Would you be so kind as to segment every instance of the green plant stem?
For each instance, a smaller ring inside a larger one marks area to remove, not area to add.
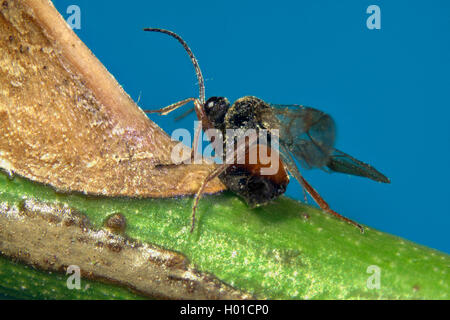
[[[113,213],[121,212],[127,220],[126,236],[144,243],[148,243],[179,252],[186,256],[199,271],[211,273],[228,285],[262,299],[448,299],[450,256],[368,227],[363,235],[357,229],[314,208],[284,197],[265,207],[250,209],[237,197],[229,193],[207,196],[201,200],[197,218],[198,223],[193,233],[189,233],[192,198],[164,199],[152,199],[104,198],[56,193],[53,189],[27,181],[18,177],[10,179],[4,174],[0,174],[0,203],[18,207],[23,199],[37,199],[46,203],[64,204],[84,214],[95,228],[102,228],[105,219]],[[101,297],[130,299],[138,297],[117,286],[89,281],[89,291],[65,290],[66,277],[61,274],[49,274],[29,268],[11,261],[7,256],[0,259],[0,295],[15,298],[96,298]],[[368,272],[370,266],[379,271],[379,288],[371,288],[377,275]]]

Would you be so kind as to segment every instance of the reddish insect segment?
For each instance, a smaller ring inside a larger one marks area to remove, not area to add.
[[[357,227],[363,232],[363,226],[333,211],[322,197],[303,177],[297,167],[295,159],[306,169],[316,168],[364,177],[380,182],[389,183],[389,179],[372,167],[334,148],[335,138],[335,124],[332,118],[323,112],[313,108],[297,105],[283,105],[269,104],[258,98],[249,96],[238,99],[232,106],[225,97],[211,97],[206,102],[203,76],[195,56],[182,38],[171,31],[155,28],[148,28],[144,31],[160,32],[172,36],[182,44],[190,57],[195,69],[199,85],[199,98],[189,98],[158,110],[150,110],[146,113],[159,113],[164,115],[192,101],[198,118],[201,122],[204,130],[217,128],[225,138],[223,145],[223,150],[235,149],[235,161],[222,163],[204,180],[195,197],[192,212],[192,232],[195,225],[195,212],[206,185],[213,179],[217,177],[232,191],[245,200],[249,206],[254,207],[266,204],[285,192],[289,181],[287,170],[323,210]],[[256,136],[235,138],[231,141],[227,135],[229,128],[245,132],[251,129],[258,133],[266,129],[269,133],[264,143]],[[276,162],[278,170],[270,175],[262,174],[262,170],[274,164],[261,156],[265,155],[270,159],[275,159],[270,155],[278,155]],[[196,129],[192,151],[197,150],[200,129]],[[272,141],[279,141],[279,151],[273,150]],[[256,163],[249,161],[252,152],[258,155]],[[244,156],[239,158],[240,150]]]

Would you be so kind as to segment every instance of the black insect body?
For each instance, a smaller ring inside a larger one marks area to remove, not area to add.
[[[279,169],[276,174],[262,176],[260,172],[261,167],[267,167],[269,164],[265,166],[259,161],[251,165],[247,158],[244,164],[232,164],[223,172],[219,175],[219,179],[226,185],[228,189],[244,199],[250,207],[257,207],[268,203],[285,192],[289,182],[289,178],[281,161],[277,164]],[[226,129],[238,129],[242,130],[253,129],[272,129],[266,128],[259,117],[264,109],[270,110],[270,107],[260,99],[253,97],[245,97],[238,100],[231,106],[227,98],[221,97],[212,97],[206,101],[204,109],[207,119],[212,126],[222,131],[222,136],[226,138]],[[261,152],[270,158],[272,150],[270,147],[270,134],[266,145],[259,144],[249,149],[248,154],[256,148],[265,148]],[[227,140],[224,140],[223,150],[227,150]],[[259,155],[259,149],[255,151]]]
[[[266,204],[285,192],[289,181],[288,172],[297,180],[305,190],[323,210],[363,230],[362,226],[332,210],[319,194],[301,175],[296,165],[295,159],[306,169],[316,168],[365,177],[379,182],[390,183],[389,179],[372,167],[334,148],[336,127],[333,119],[323,112],[313,108],[296,105],[281,105],[269,104],[256,97],[249,96],[238,99],[232,106],[225,97],[213,97],[205,101],[205,92],[202,74],[195,56],[182,38],[169,30],[149,28],[143,30],[165,33],[177,39],[183,46],[189,55],[196,71],[199,85],[199,98],[189,98],[158,110],[150,110],[145,112],[166,114],[190,102],[194,102],[194,109],[204,129],[218,129],[224,138],[223,150],[234,150],[237,155],[231,163],[225,161],[209,174],[198,191],[194,200],[191,233],[195,224],[195,212],[206,184],[218,176],[226,186],[245,200],[249,206],[254,207]],[[235,136],[229,137],[227,133],[228,128],[243,131],[254,130],[257,134],[266,129],[269,133],[265,142],[257,135],[247,137]],[[273,165],[268,159],[276,162],[278,170],[270,175],[261,174],[264,170]],[[195,133],[193,151],[197,149],[199,131]],[[256,161],[249,161],[252,153],[258,155]],[[279,144],[274,146],[277,139]],[[278,156],[273,159],[271,155]]]
[[[226,185],[229,190],[235,193],[246,201],[247,204],[252,208],[267,204],[281,195],[286,191],[289,179],[285,172],[280,174],[279,176],[269,176],[271,177],[282,178],[280,179],[270,178],[254,173],[243,166],[233,165],[223,173],[219,175],[220,180]]]

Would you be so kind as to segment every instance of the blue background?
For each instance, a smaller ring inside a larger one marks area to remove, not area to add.
[[[311,1],[97,1],[55,0],[55,6],[66,19],[66,8],[74,3],[81,8],[81,30],[75,31],[131,96],[142,108],[155,109],[188,97],[196,97],[198,92],[194,70],[186,54],[177,41],[165,35],[140,31],[145,27],[162,27],[178,32],[188,43],[198,59],[206,81],[207,96],[226,96],[232,101],[246,95],[254,95],[272,103],[309,105],[331,114],[338,125],[338,148],[374,166],[391,178],[392,184],[386,185],[361,178],[338,174],[328,174],[317,169],[303,173],[335,210],[350,218],[373,227],[449,253],[450,245],[448,233],[450,225],[449,204],[450,140],[449,115],[450,35],[450,1]],[[183,127],[192,130],[194,115],[175,123],[175,113],[165,117],[151,116],[169,134],[176,128]],[[381,30],[369,30],[366,26],[366,7],[376,3],[381,9]],[[289,196],[299,199],[303,197],[298,184],[292,181],[287,192]]]

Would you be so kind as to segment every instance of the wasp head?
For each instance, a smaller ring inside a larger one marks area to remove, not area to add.
[[[224,129],[224,124],[225,116],[227,112],[230,107],[230,103],[227,98],[223,97],[210,97],[206,102],[204,106],[204,111],[208,119],[215,128],[220,129]]]

